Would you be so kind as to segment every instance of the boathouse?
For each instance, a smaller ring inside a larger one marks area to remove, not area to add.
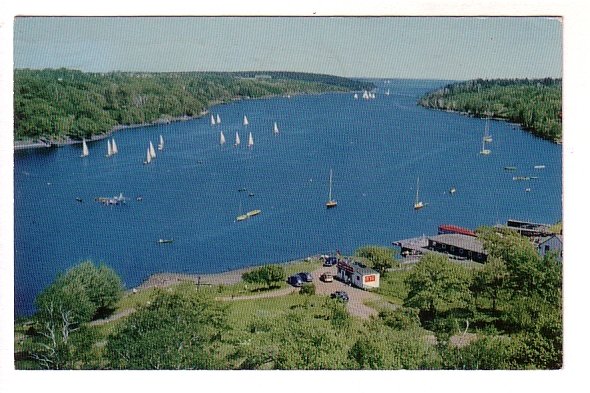
[[[365,290],[379,287],[380,278],[380,274],[376,271],[358,262],[351,262],[347,260],[340,260],[337,265],[337,276],[342,282],[349,283],[354,286]]]
[[[476,262],[484,263],[487,259],[487,255],[480,240],[475,236],[453,233],[451,234],[443,234],[431,237],[428,238],[428,242],[427,249],[433,251],[450,255],[453,259],[472,260]]]
[[[520,234],[527,237],[536,237],[547,236],[551,235],[550,228],[549,224],[536,223],[509,219],[504,227],[512,229],[516,231]]]
[[[461,227],[454,225],[447,224],[443,224],[438,226],[438,234],[461,234],[476,237],[476,233],[469,229]]]

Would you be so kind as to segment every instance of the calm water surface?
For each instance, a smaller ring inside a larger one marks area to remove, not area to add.
[[[364,244],[390,245],[392,241],[424,234],[435,234],[439,224],[446,223],[472,228],[504,222],[509,218],[552,223],[562,219],[562,147],[532,136],[509,122],[490,121],[490,156],[479,155],[485,121],[450,113],[423,109],[415,101],[424,93],[445,84],[440,81],[392,81],[388,84],[380,80],[376,100],[354,100],[352,94],[330,94],[241,101],[214,107],[211,111],[221,117],[221,125],[211,126],[209,117],[166,125],[130,129],[113,134],[120,154],[105,158],[107,139],[89,144],[90,156],[82,159],[80,145],[15,153],[15,315],[31,315],[35,296],[61,272],[87,258],[114,267],[128,288],[138,285],[151,274],[159,272],[212,273],[245,266],[282,261],[337,249],[349,254]],[[156,145],[159,134],[165,138],[165,148],[150,165],[142,165],[150,139]],[[97,196],[111,197],[121,193],[130,199],[123,206],[105,206],[93,201]],[[333,169],[333,197],[339,202],[336,209],[327,210],[329,171]],[[418,176],[420,197],[428,206],[419,211],[412,210]],[[246,221],[235,222],[236,215],[260,208],[262,213]],[[246,147],[248,132],[253,134],[255,146],[250,150]],[[528,181],[514,181],[512,176],[538,176]],[[233,147],[235,132],[240,132],[241,147]],[[157,245],[159,238],[175,239],[171,244]],[[224,147],[219,145],[220,130],[228,140]],[[273,136],[272,127],[276,120],[281,133]],[[517,166],[517,172],[505,172],[504,166]],[[251,122],[247,127],[241,124],[245,114]],[[448,191],[451,186],[457,190],[453,196]],[[546,169],[533,169],[542,164]]]

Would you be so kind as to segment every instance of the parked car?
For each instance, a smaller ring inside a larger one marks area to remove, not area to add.
[[[332,256],[325,259],[323,265],[325,267],[330,267],[335,265],[338,263],[338,259],[334,256]]]
[[[349,300],[349,297],[347,293],[344,291],[336,291],[331,294],[330,297],[333,298],[346,302],[350,301]]]
[[[312,277],[311,273],[307,272],[301,272],[296,275],[299,276],[303,282],[311,282],[313,281],[313,277]]]
[[[303,281],[299,275],[295,275],[288,277],[287,281],[288,283],[289,284],[295,287],[300,287],[303,285]]]
[[[320,279],[321,281],[326,282],[333,282],[333,277],[332,273],[328,272],[325,272],[321,274]]]

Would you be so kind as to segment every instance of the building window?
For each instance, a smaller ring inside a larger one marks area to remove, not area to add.
[[[544,248],[545,252],[551,251],[550,250],[550,246],[549,245],[545,245]]]

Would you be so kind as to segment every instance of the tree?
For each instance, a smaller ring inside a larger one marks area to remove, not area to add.
[[[215,349],[216,344],[229,329],[227,325],[227,308],[202,292],[189,291],[189,287],[181,286],[173,292],[158,291],[149,305],[143,307],[128,317],[108,340],[106,348],[107,359],[111,368],[119,369],[218,369],[223,367]]]
[[[497,303],[501,294],[505,289],[509,274],[506,265],[502,259],[495,257],[489,257],[482,270],[477,271],[475,274],[471,289],[473,294],[477,297],[479,294],[486,296],[492,300],[492,308],[495,312],[497,309]]]
[[[405,306],[418,308],[422,311],[427,313],[429,317],[435,317],[438,312],[452,308],[458,308],[465,307],[470,296],[469,287],[469,276],[465,268],[450,262],[444,255],[426,254],[418,263],[407,278],[406,282],[409,288],[409,292],[404,304]]]
[[[385,274],[388,270],[396,265],[394,254],[394,250],[392,248],[380,246],[372,245],[367,245],[369,246],[364,246],[356,250],[355,254],[356,256],[365,258],[370,261],[372,268],[380,272],[380,274]]]
[[[243,273],[242,278],[245,282],[255,284],[265,284],[268,289],[285,280],[286,276],[284,269],[280,266],[276,265],[266,265],[255,269],[248,272]]]

